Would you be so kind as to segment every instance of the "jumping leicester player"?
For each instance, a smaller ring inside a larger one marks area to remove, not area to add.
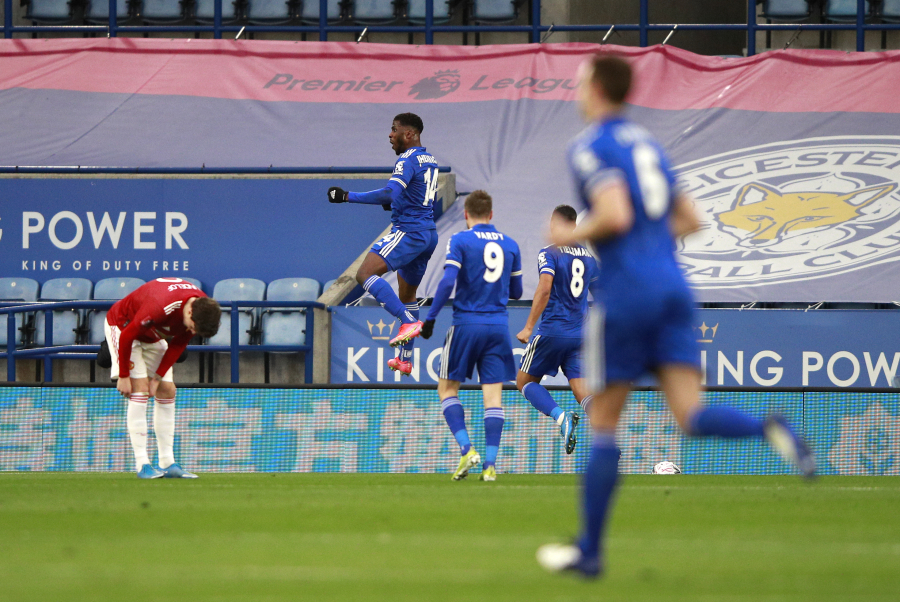
[[[540,383],[545,374],[556,375],[561,368],[570,384],[573,395],[587,412],[591,398],[581,372],[581,337],[588,306],[588,287],[597,277],[596,261],[588,250],[580,245],[563,246],[551,245],[541,249],[538,255],[539,280],[526,326],[517,335],[517,339],[527,345],[517,377],[517,387],[534,408],[556,421],[565,444],[566,454],[572,454],[576,444],[576,428],[579,418],[578,413],[563,411],[550,394]],[[574,229],[576,223],[577,213],[570,205],[560,205],[553,211],[550,221],[551,236]]]
[[[424,128],[421,118],[411,113],[402,113],[394,118],[389,138],[393,149],[398,156],[393,173],[385,188],[364,193],[348,192],[336,187],[329,188],[328,199],[333,203],[344,202],[381,205],[392,212],[392,228],[389,234],[373,246],[357,272],[356,279],[384,308],[402,323],[397,335],[389,342],[392,347],[402,346],[399,356],[388,360],[388,367],[407,376],[412,372],[413,339],[421,332],[422,323],[419,319],[416,290],[424,275],[428,262],[436,247],[438,238],[434,221],[433,205],[438,185],[438,163],[421,145],[420,136]],[[399,297],[382,277],[388,270],[397,272]]]
[[[631,82],[630,64],[618,58],[598,55],[582,69],[578,95],[580,109],[589,125],[573,142],[568,153],[578,193],[589,212],[574,230],[556,235],[554,243],[567,246],[586,239],[594,245],[600,269],[598,283],[591,289],[598,306],[591,312],[585,332],[584,365],[593,398],[589,418],[595,434],[583,485],[583,529],[576,545],[548,545],[538,549],[538,562],[551,571],[571,570],[593,578],[603,571],[601,539],[618,478],[619,451],[615,441],[616,425],[634,380],[646,373],[654,373],[679,426],[688,436],[715,436],[731,438],[766,437],[779,453],[795,463],[806,476],[813,476],[816,462],[809,448],[780,415],[770,415],[764,422],[727,406],[702,406],[699,349],[693,331],[693,299],[676,261],[673,238],[695,231],[700,225],[689,196],[676,188],[674,175],[659,144],[641,127],[628,121],[621,113]]]
[[[446,334],[441,363],[438,388],[443,415],[460,447],[461,459],[452,479],[457,480],[467,477],[469,470],[481,462],[481,457],[471,445],[466,428],[463,408],[458,398],[460,383],[473,376],[473,370],[477,366],[483,394],[485,439],[486,445],[481,481],[496,481],[496,462],[504,421],[504,413],[501,403],[503,382],[514,379],[515,369],[508,327],[507,300],[520,298],[523,292],[521,258],[517,243],[490,224],[492,217],[492,199],[486,192],[478,190],[466,197],[464,215],[469,229],[454,234],[449,241],[444,273],[422,331],[423,338],[430,338],[436,318],[456,286],[456,293],[453,305],[453,322]]]
[[[172,367],[194,335],[210,337],[218,331],[221,314],[219,304],[193,285],[179,278],[160,278],[145,284],[114,304],[107,314],[105,334],[112,361],[111,378],[117,380],[117,390],[128,399],[127,426],[135,457],[139,478],[197,478],[194,474],[185,471],[175,462],[173,446],[176,388],[174,384]],[[159,470],[150,464],[147,446],[147,404],[151,397],[155,398],[154,429],[158,444]]]

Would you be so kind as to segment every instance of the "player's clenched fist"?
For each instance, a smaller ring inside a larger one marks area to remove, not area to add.
[[[420,335],[425,339],[429,339],[432,335],[434,330],[435,320],[426,320],[423,324]]]
[[[339,187],[331,187],[328,191],[328,199],[330,203],[342,203],[348,201],[348,192],[343,190]]]

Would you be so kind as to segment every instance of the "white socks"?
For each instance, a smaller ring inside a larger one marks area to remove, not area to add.
[[[163,399],[157,398],[155,402],[154,413],[154,431],[157,439],[159,456],[159,467],[165,469],[175,463],[173,448],[174,440],[175,416],[175,399]]]
[[[146,413],[147,403],[150,396],[145,392],[143,393],[133,393],[130,397],[128,404],[127,417],[127,426],[135,458],[137,470],[140,471],[143,465],[150,463],[147,450],[148,427]]]

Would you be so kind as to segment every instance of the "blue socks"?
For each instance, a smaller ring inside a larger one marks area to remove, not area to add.
[[[764,423],[746,414],[728,406],[704,406],[693,415],[690,420],[690,436],[718,436],[728,438],[760,437],[764,436]]]
[[[373,275],[365,281],[363,288],[368,292],[392,315],[403,323],[411,323],[416,321],[387,282],[377,275]]]
[[[485,455],[483,463],[484,468],[495,465],[498,453],[505,416],[503,408],[486,408],[484,415],[485,438],[486,444]]]
[[[555,420],[563,413],[563,411],[544,387],[538,383],[530,382],[523,387],[522,392],[525,397],[531,404],[536,409],[545,415],[549,416]]]
[[[471,448],[469,437],[466,428],[464,410],[457,397],[449,397],[441,401],[441,408],[446,421],[460,448],[461,455],[465,455]]]
[[[415,345],[415,339],[411,339],[401,347],[400,358],[403,361],[411,361],[413,354],[413,349]],[[408,313],[413,317],[413,321],[419,321],[419,306],[415,303],[410,303],[405,306]]]
[[[600,553],[600,543],[613,494],[618,480],[618,467],[620,451],[616,445],[614,432],[595,432],[593,444],[584,478],[583,491],[583,515],[584,531],[578,544],[585,559],[597,559]]]

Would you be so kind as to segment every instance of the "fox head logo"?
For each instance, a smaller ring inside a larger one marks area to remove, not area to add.
[[[841,226],[862,215],[861,209],[894,191],[898,187],[895,183],[875,185],[844,194],[818,191],[784,193],[775,188],[760,182],[752,182],[741,188],[732,207],[716,216],[723,229],[737,237],[741,247],[761,248],[773,245],[813,229]]]
[[[445,71],[439,71],[433,76],[422,79],[411,87],[408,95],[415,95],[415,100],[441,98],[457,90],[460,86],[460,76],[458,71],[454,70],[449,70]]]

